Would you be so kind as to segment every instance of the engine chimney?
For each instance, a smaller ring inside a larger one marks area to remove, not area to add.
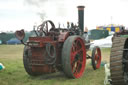
[[[84,31],[84,10],[85,6],[79,6],[77,7],[78,9],[78,21],[79,27],[81,30],[83,34]]]

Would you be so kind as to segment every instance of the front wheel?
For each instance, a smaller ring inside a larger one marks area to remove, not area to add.
[[[95,71],[97,69],[100,68],[101,60],[101,51],[99,47],[97,46],[95,46],[92,51],[92,66]]]

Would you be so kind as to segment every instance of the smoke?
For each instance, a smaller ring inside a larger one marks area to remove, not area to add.
[[[45,19],[53,19],[57,21],[57,20],[60,21],[66,19],[64,20],[68,20],[72,19],[72,20],[77,18],[77,11],[76,6],[78,5],[78,1],[81,2],[81,0],[24,0],[25,4],[28,4],[26,5],[31,6],[37,9],[36,13],[39,15],[43,22]]]
[[[46,13],[44,12],[38,12],[37,14],[39,15],[42,21],[44,21],[46,17]]]
[[[37,16],[38,14],[43,22],[47,16],[46,17],[46,12],[45,11],[47,10],[42,9],[45,7],[43,7],[46,3],[47,2],[49,1],[47,0],[24,0],[24,2],[25,4],[33,7],[40,10],[41,11],[36,10]]]
[[[49,0],[25,0],[24,2],[30,5],[33,5],[38,7],[42,6],[40,5],[43,4]]]

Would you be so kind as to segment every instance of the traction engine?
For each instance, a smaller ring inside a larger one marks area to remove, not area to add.
[[[82,76],[85,69],[86,61],[86,59],[91,59],[92,61],[92,65],[94,69],[95,70],[99,68],[100,68],[101,60],[101,52],[99,47],[97,45],[92,51],[92,56],[87,55],[87,51],[89,50],[91,43],[86,41],[84,35],[83,37],[84,31],[83,33],[84,23],[84,6],[78,6],[78,12],[79,22],[78,20],[79,25],[77,26],[73,24],[72,23],[70,28],[56,28],[54,24],[51,20],[44,21],[41,25],[39,25],[35,31],[36,36],[34,37],[29,37],[27,43],[24,43],[23,40],[25,36],[24,30],[16,31],[15,34],[18,39],[25,45],[24,49],[23,58],[24,67],[26,71],[28,74],[33,76],[45,74],[52,73],[59,71],[62,71],[67,77],[74,78],[79,78]]]
[[[114,34],[113,38],[112,39],[112,45],[110,59],[110,68],[112,83],[111,81],[112,85],[128,85],[128,30],[125,30],[123,26],[122,28],[122,31]]]

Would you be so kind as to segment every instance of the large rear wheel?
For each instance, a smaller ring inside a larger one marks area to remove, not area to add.
[[[119,37],[114,37],[111,50],[110,61],[110,68],[112,83],[112,85],[128,85],[128,46],[127,42],[128,44],[128,40],[127,38]]]
[[[62,62],[63,70],[66,75],[71,78],[80,78],[83,74],[85,68],[86,60],[86,51],[83,39],[81,37],[77,36],[72,36],[68,38],[64,43],[62,51]]]
[[[29,46],[25,46],[24,49],[23,55],[23,59],[24,67],[26,71],[29,75],[34,76],[40,75],[40,73],[34,72],[32,70],[31,59],[32,55],[31,48]]]

